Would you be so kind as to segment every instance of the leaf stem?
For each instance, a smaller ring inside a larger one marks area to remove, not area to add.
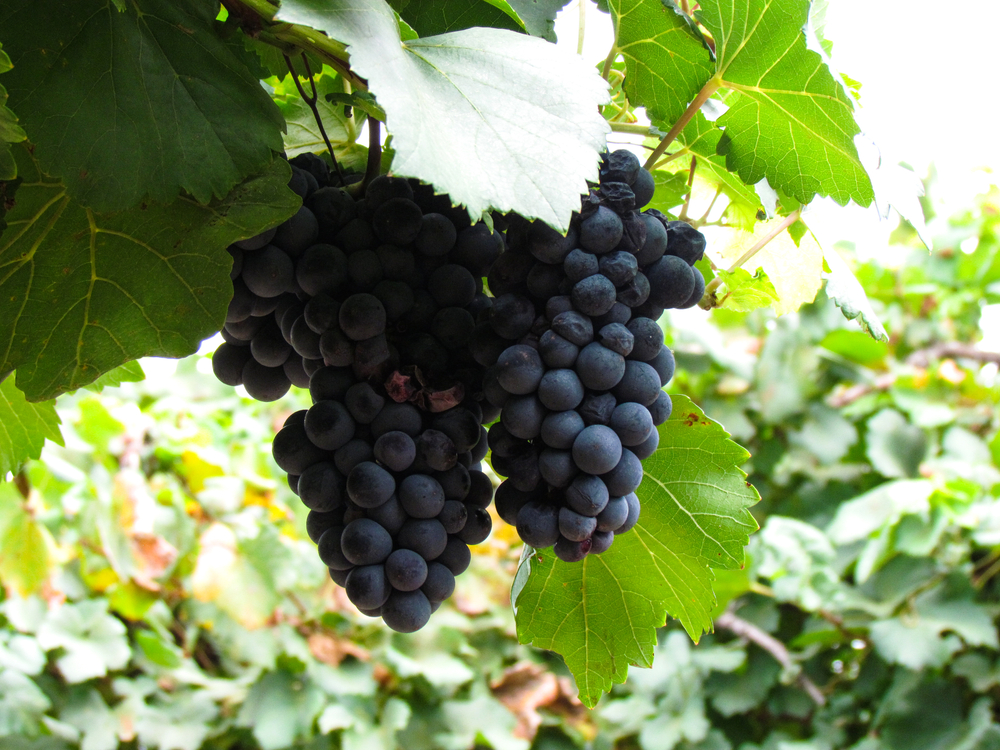
[[[578,29],[577,54],[582,56],[584,47],[585,32],[586,24],[586,4],[588,0],[579,0],[579,18]]]
[[[727,270],[731,273],[748,261],[758,252],[784,231],[798,220],[801,214],[801,209],[797,209],[786,217],[760,240],[748,250]]]
[[[717,77],[712,77],[702,88],[696,97],[666,135],[661,139],[660,143],[649,157],[644,165],[646,169],[650,169],[662,155],[677,136],[695,116],[705,102],[720,88],[721,80]]]
[[[327,134],[317,105],[318,97],[316,83],[309,64],[307,55],[303,52],[302,57],[308,80],[310,81],[312,94],[308,96],[300,82],[291,59],[288,55],[284,55],[285,62],[302,99],[308,105],[312,112],[337,173],[341,187],[345,184],[344,174],[337,160],[333,147]]]
[[[654,137],[655,133],[649,132],[654,128],[652,126],[635,123],[622,123],[611,121],[610,123],[612,131]]]
[[[361,195],[363,195],[367,187],[372,180],[380,174],[381,170],[381,144],[380,129],[381,121],[369,116],[368,120],[369,136],[369,148],[365,175],[359,189]]]
[[[691,159],[687,184],[688,190],[678,218],[684,221],[688,221],[688,211],[693,191],[693,185],[697,164],[697,157],[693,155]]]
[[[617,31],[616,34],[616,39],[610,50],[603,67],[601,75],[607,81],[610,75],[614,61],[618,54],[617,41]]]
[[[722,192],[722,188],[719,186],[708,207],[702,216],[693,223],[697,227],[703,226],[707,221],[709,215]]]

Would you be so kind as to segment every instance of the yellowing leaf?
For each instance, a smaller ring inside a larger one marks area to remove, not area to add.
[[[51,551],[54,543],[46,529],[35,521],[25,508],[22,497],[11,483],[0,484],[0,580],[3,584],[15,588],[23,597],[37,590],[47,578],[53,562]]]

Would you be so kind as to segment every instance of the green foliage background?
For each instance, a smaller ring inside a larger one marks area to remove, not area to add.
[[[998,302],[1000,194],[994,192],[950,219],[937,217],[934,253],[915,248],[898,270],[866,262],[855,269],[893,335],[887,343],[871,341],[823,297],[794,315],[695,310],[663,320],[681,366],[670,391],[689,395],[719,419],[753,455],[744,466],[763,500],[751,510],[763,528],[751,538],[745,570],[716,571],[716,630],[695,646],[677,621],[659,630],[652,669],[637,669],[588,712],[559,657],[517,644],[507,588],[520,554],[513,531],[499,522],[492,538],[479,547],[455,597],[416,636],[398,636],[358,614],[328,580],[303,529],[303,509],[283,484],[268,452],[273,428],[305,398],[298,392],[271,406],[255,403],[214,382],[205,355],[182,360],[175,376],[134,383],[136,371],[118,372],[103,391],[79,391],[57,403],[63,439],[0,488],[0,623],[0,746],[22,749],[403,748],[797,750],[963,750],[998,747],[1000,532],[997,356],[976,351],[983,302]],[[917,244],[910,230],[897,231],[897,244]]]

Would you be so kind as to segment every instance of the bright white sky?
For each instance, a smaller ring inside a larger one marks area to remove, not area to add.
[[[830,0],[825,34],[834,44],[834,62],[839,69],[862,82],[861,125],[879,146],[884,160],[890,163],[907,162],[923,177],[930,163],[935,163],[942,178],[938,193],[959,208],[996,178],[983,167],[1000,168],[1000,139],[993,133],[1000,116],[1000,101],[991,84],[1000,66],[1000,47],[995,38],[1000,23],[1000,4],[995,0],[959,0],[946,4],[924,0]],[[818,206],[808,221],[824,244],[842,240],[856,242],[860,255],[877,254],[897,220],[879,221],[873,211]],[[613,39],[610,18],[588,2],[584,58],[595,63],[606,56]],[[575,0],[558,16],[556,29],[561,43],[576,49],[580,2]]]

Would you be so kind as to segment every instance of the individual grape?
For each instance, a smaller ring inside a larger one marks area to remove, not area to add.
[[[618,437],[612,429],[603,425],[592,425],[587,427],[578,435],[573,444],[572,455],[577,466],[588,473],[600,475],[609,471],[617,465],[622,455],[622,446]]]
[[[482,391],[485,398],[490,404],[497,408],[503,407],[511,397],[509,393],[501,386],[497,378],[497,371],[495,366],[491,366],[486,368],[483,375]]]
[[[579,347],[584,347],[593,341],[594,333],[593,324],[589,317],[574,310],[557,314],[552,320],[552,330],[568,341]]]
[[[613,182],[620,182],[632,184],[642,169],[639,160],[634,153],[626,149],[617,149],[603,157],[600,172],[600,183]]]
[[[549,299],[558,296],[565,278],[561,267],[539,263],[534,265],[528,275],[526,282],[529,294],[538,299]]]
[[[436,314],[431,325],[431,334],[448,349],[454,349],[465,348],[472,337],[476,327],[475,320],[467,310],[461,307],[446,307]]]
[[[234,245],[244,251],[254,251],[262,248],[271,242],[277,230],[276,228],[271,228],[259,234],[247,239],[234,242]]]
[[[539,471],[542,477],[549,486],[560,488],[567,487],[578,473],[579,469],[574,462],[571,452],[567,450],[556,450],[548,448],[541,451],[538,458]]]
[[[419,554],[426,560],[432,560],[438,557],[444,550],[448,542],[448,536],[443,526],[437,519],[410,519],[405,522],[397,535],[397,543],[400,548],[409,549]]]
[[[632,317],[632,311],[629,306],[617,300],[610,310],[603,315],[593,319],[594,326],[599,329],[607,325],[614,324],[627,324]]]
[[[450,261],[466,267],[478,277],[486,276],[488,272],[492,274],[492,268],[503,252],[504,244],[502,236],[497,232],[492,232],[482,221],[474,225],[463,229],[459,231],[456,243],[449,256]],[[489,288],[496,294],[503,294],[491,283]]]
[[[372,226],[377,237],[383,242],[400,246],[406,245],[416,240],[423,225],[423,214],[419,207],[411,200],[401,197],[395,197],[389,199],[375,209],[372,218]]]
[[[621,239],[623,231],[623,226],[620,218],[615,212],[601,205],[594,214],[581,221],[579,231],[579,243],[582,248],[596,254],[612,251]]]
[[[589,316],[599,316],[609,311],[616,300],[617,291],[613,282],[603,275],[597,274],[586,278],[578,282],[572,287],[571,296],[574,306],[579,312]]]
[[[421,556],[412,550],[404,549],[397,549],[389,555],[385,563],[385,574],[392,587],[399,591],[413,591],[421,588],[427,579],[428,571],[428,564]]]
[[[414,254],[408,249],[389,244],[384,244],[377,247],[375,254],[378,260],[380,270],[386,280],[403,282],[409,286],[423,286],[423,277],[419,274]]]
[[[668,237],[667,253],[673,256],[679,257],[691,267],[703,257],[706,244],[704,235],[686,222],[680,221],[670,221],[666,226]]]
[[[609,492],[606,484],[601,478],[590,474],[578,474],[567,489],[564,497],[567,506],[580,515],[589,517],[596,516],[602,511],[609,501]]]
[[[655,181],[651,173],[645,169],[640,169],[631,185],[635,198],[635,205],[636,209],[640,209],[649,203],[654,194],[655,188]]]
[[[283,295],[271,298],[265,298],[254,295],[251,312],[252,316],[261,318],[269,316],[276,310]]]
[[[330,579],[334,581],[339,586],[346,587],[347,579],[354,568],[354,566],[345,570],[339,570],[332,568],[328,568]],[[361,613],[365,614],[369,612],[377,612],[380,610],[376,609],[377,610],[367,610]],[[367,616],[378,616],[371,614]]]
[[[528,444],[523,439],[513,436],[502,423],[501,421],[495,423],[489,428],[487,440],[494,457],[508,458],[523,452]]]
[[[597,275],[600,271],[599,261],[597,256],[578,248],[572,250],[566,257],[563,263],[563,271],[565,275],[570,281],[578,282],[590,276]]]
[[[356,383],[347,390],[344,397],[344,404],[354,420],[360,424],[370,424],[381,411],[385,404],[385,398],[367,383]]]
[[[293,385],[300,388],[308,388],[310,377],[306,371],[303,362],[303,358],[296,356],[290,356],[282,366],[285,375],[291,383]]]
[[[553,369],[573,367],[579,354],[579,347],[564,338],[551,329],[544,332],[540,338],[538,351],[545,365]]]
[[[631,447],[632,452],[641,460],[647,458],[655,452],[658,446],[659,440],[659,431],[653,430],[647,440],[640,445]]]
[[[336,326],[326,331],[321,335],[319,344],[322,357],[325,364],[336,367],[348,367],[354,363],[354,343]]]
[[[608,488],[609,493],[613,496],[621,496],[635,491],[639,486],[643,477],[643,470],[641,461],[630,449],[622,449],[622,456],[617,465],[610,471],[606,473],[601,477]]]
[[[337,468],[344,476],[348,476],[356,465],[365,461],[374,461],[374,456],[370,441],[355,437],[335,452],[334,457],[334,462]]]
[[[472,449],[479,441],[481,433],[481,427],[474,413],[467,408],[457,407],[436,415],[432,421],[432,427],[446,434],[453,442],[459,452],[464,452]]]
[[[362,518],[350,522],[346,526],[341,537],[341,549],[344,557],[354,565],[373,565],[384,562],[392,551],[393,543],[391,536],[379,523],[367,518]]]
[[[364,249],[347,255],[347,269],[348,279],[355,288],[367,291],[372,290],[385,277],[384,270],[378,255],[374,250]]]
[[[613,411],[617,404],[614,395],[609,393],[599,394],[590,393],[586,396],[583,403],[577,410],[586,425],[600,424],[605,425],[609,424]]]
[[[308,248],[296,263],[295,278],[302,290],[311,296],[336,291],[347,279],[347,258],[339,248],[328,244],[317,244]]]
[[[603,326],[598,332],[597,341],[603,346],[625,357],[629,356],[634,344],[634,339],[633,335],[626,326],[620,323],[611,323]]]
[[[609,425],[618,435],[623,445],[628,446],[638,445],[645,441],[654,428],[654,424],[650,411],[642,403],[630,402],[624,402],[617,405],[612,413]]]
[[[661,390],[658,395],[656,400],[648,407],[652,421],[655,426],[659,426],[669,419],[672,412],[672,403],[670,398],[667,393]]]
[[[371,338],[385,332],[386,325],[386,314],[382,303],[373,295],[362,293],[349,296],[341,305],[339,315],[339,324],[342,331],[355,342]]]
[[[299,475],[308,467],[328,457],[328,452],[316,447],[307,436],[303,425],[297,424],[291,424],[278,431],[272,443],[272,454],[277,465],[287,473]]]
[[[487,282],[490,292],[497,298],[510,294],[522,294],[527,291],[526,282],[527,277],[534,265],[535,259],[530,254],[509,250],[502,253],[490,267],[487,276]]]
[[[559,509],[558,518],[558,525],[560,534],[567,539],[574,542],[581,542],[589,538],[596,529],[597,521],[595,517],[582,515],[564,506]]]
[[[571,228],[565,236],[561,234],[553,228],[541,221],[534,221],[528,232],[528,251],[538,260],[546,264],[561,264],[567,255],[576,245],[577,239],[577,231]]]
[[[641,272],[637,272],[635,277],[624,285],[617,289],[616,301],[621,303],[631,308],[637,308],[647,301],[651,292],[650,282],[647,276]]]
[[[297,318],[291,329],[289,340],[296,354],[302,357],[310,359],[318,359],[322,357],[320,346],[320,336],[313,331],[307,324],[303,315]]]
[[[356,520],[363,519],[367,517],[366,509],[359,506],[348,498],[345,502],[344,515],[344,522],[345,526]]]
[[[374,286],[372,293],[382,304],[386,312],[387,321],[394,322],[399,320],[411,310],[415,301],[415,296],[411,287],[402,281],[384,279]]]
[[[282,425],[283,428],[288,427],[304,427],[304,421],[307,413],[307,409],[300,409],[289,415],[285,420]]]
[[[363,219],[358,218],[351,221],[336,234],[333,239],[334,244],[342,249],[345,255],[349,256],[362,250],[369,250],[375,245],[376,239],[370,224]]]
[[[551,413],[544,418],[540,432],[541,439],[548,447],[558,449],[570,449],[576,437],[586,426],[578,411],[567,411]]]
[[[542,422],[548,412],[535,395],[511,396],[504,405],[501,420],[511,435],[525,439],[532,439],[540,434]]]
[[[638,521],[640,513],[640,503],[635,493],[631,493],[625,497],[628,509],[628,515],[626,520],[619,528],[614,531],[615,535],[624,533],[632,529]]]
[[[664,345],[661,348],[657,356],[648,363],[657,373],[659,377],[661,387],[665,386],[672,379],[675,369],[675,360],[672,351]]]
[[[678,305],[678,309],[688,309],[698,305],[705,293],[705,281],[700,271],[694,268],[693,273],[695,284],[694,290],[692,291],[691,295],[685,303]]]
[[[432,603],[441,602],[448,598],[455,592],[455,576],[446,566],[439,562],[432,561],[427,564],[427,577],[420,589]]]
[[[395,631],[403,633],[412,633],[422,628],[430,618],[431,612],[431,604],[421,590],[407,592],[399,591],[393,591],[381,609],[381,615],[386,625]]]
[[[610,498],[605,507],[600,511],[596,517],[597,521],[596,529],[598,533],[607,532],[613,532],[622,526],[628,517],[629,511],[629,506],[625,496],[617,496]]]
[[[453,223],[445,216],[439,213],[425,213],[422,218],[421,228],[415,240],[416,247],[427,256],[446,256],[455,245],[457,238],[457,231]]]
[[[353,502],[363,508],[374,508],[387,501],[394,494],[396,487],[396,482],[392,474],[374,462],[366,461],[357,464],[348,475],[346,487],[348,495]]]
[[[498,358],[496,366],[497,379],[500,385],[509,393],[513,395],[526,395],[534,392],[538,387],[545,371],[542,359],[537,350],[525,345],[514,345],[506,349]]]
[[[373,449],[375,458],[393,472],[403,472],[411,466],[416,457],[416,445],[411,437],[402,431],[390,431],[382,435],[375,441]]]
[[[576,364],[576,371],[581,381],[587,388],[597,391],[606,391],[614,387],[622,378],[626,370],[625,359],[619,354],[607,348],[596,342],[584,346],[579,355]]]
[[[242,278],[239,278],[233,281],[233,295],[228,306],[227,311],[226,322],[227,326],[231,324],[246,320],[252,315],[254,302],[254,295],[247,287]]]
[[[440,307],[463,307],[471,303],[477,292],[475,279],[469,271],[461,265],[453,264],[445,264],[435,270],[427,280],[427,289]]]
[[[323,512],[311,511],[307,514],[305,526],[307,534],[313,543],[317,543],[324,532],[336,526],[343,526],[342,522],[343,516],[342,512],[343,508],[339,508],[340,512],[333,511],[329,512]],[[339,541],[339,532],[337,537]]]
[[[309,208],[302,206],[292,217],[277,227],[271,246],[279,247],[292,258],[299,257],[305,250],[316,242],[319,234],[319,225],[315,216]]]
[[[523,491],[531,491],[537,488],[541,481],[540,471],[538,465],[538,454],[534,448],[530,447],[523,452],[505,461],[507,465],[511,470],[504,473],[517,488]],[[498,473],[501,471],[494,466]]]
[[[380,524],[392,536],[397,535],[404,524],[409,518],[395,493],[387,501],[374,508],[369,508],[365,510],[366,517]]]
[[[337,470],[334,464],[329,461],[323,461],[312,465],[305,470],[299,478],[296,490],[304,505],[312,510],[319,512],[328,512],[342,505],[344,500],[345,484],[344,478]]]
[[[271,368],[281,367],[292,351],[292,347],[285,341],[279,328],[275,323],[271,322],[261,328],[253,338],[250,344],[250,350],[255,360],[263,366]]]
[[[556,369],[547,371],[538,384],[538,398],[545,407],[553,411],[560,412],[575,409],[582,401],[584,397],[584,387],[575,371],[570,369]]]
[[[352,368],[357,378],[364,380],[378,376],[384,376],[384,370],[389,362],[391,355],[385,334],[380,334],[373,337],[357,342],[354,352],[354,361]]]
[[[634,342],[632,352],[628,355],[630,359],[648,362],[656,357],[659,353],[664,341],[663,330],[656,321],[649,318],[637,317],[627,323],[628,330],[633,334]]]
[[[288,342],[291,336],[291,329],[295,322],[304,313],[304,305],[296,298],[294,302],[288,304],[284,304],[275,310],[274,320],[278,323],[282,336]]]
[[[374,564],[355,567],[347,576],[344,587],[351,602],[360,609],[369,610],[378,608],[385,604],[392,590],[386,575],[386,571],[383,565]]]
[[[667,232],[662,222],[655,217],[648,214],[641,214],[640,219],[646,227],[646,237],[642,246],[635,255],[639,265],[644,268],[660,259],[666,251],[668,240]]]
[[[227,333],[233,338],[246,345],[251,341],[254,335],[268,322],[268,318],[250,316],[240,321],[227,322],[224,327],[223,331],[224,335]]]
[[[323,367],[315,372],[311,378],[309,388],[311,397],[314,403],[325,400],[342,400],[350,386],[356,382],[353,373],[349,367]]]
[[[685,303],[691,295],[695,288],[694,271],[683,259],[667,254],[649,266],[644,271],[649,280],[651,290],[648,300],[656,305],[666,308],[673,308]]]
[[[487,510],[482,508],[475,508],[468,511],[468,516],[465,525],[455,536],[466,545],[478,545],[487,539],[492,530],[492,520]],[[449,564],[445,560],[441,560],[445,565]],[[453,567],[449,565],[452,571],[457,573]]]
[[[266,298],[277,297],[291,288],[295,277],[295,268],[292,260],[286,252],[273,245],[269,245],[264,248],[251,254],[245,258],[241,277],[248,290],[254,294]]]
[[[465,504],[471,507],[478,507],[487,508],[492,500],[494,492],[492,483],[488,475],[481,471],[469,470],[470,486],[465,498]]]
[[[423,430],[416,440],[417,462],[436,471],[445,471],[453,467],[457,463],[458,452],[453,441],[444,433],[433,429]]]
[[[508,480],[501,483],[496,492],[495,499],[495,508],[500,518],[510,525],[516,525],[517,515],[521,508],[529,502],[535,499],[536,493],[532,492],[525,492],[518,489]]]
[[[243,346],[235,346],[228,343],[222,343],[212,355],[212,363],[213,371],[218,380],[228,386],[237,386],[242,384],[243,372],[245,366],[251,358],[251,351],[249,347]]]
[[[625,372],[618,384],[613,388],[613,392],[619,402],[632,401],[647,406],[653,403],[656,399],[661,387],[660,376],[657,371],[650,363],[632,360],[627,360],[625,364]]]
[[[558,295],[549,298],[546,302],[545,307],[545,316],[548,321],[552,321],[557,315],[564,312],[568,312],[573,310],[573,306],[571,298],[567,295]]]
[[[398,497],[402,506],[410,517],[425,519],[435,518],[443,510],[446,500],[444,490],[439,482],[432,477],[421,474],[413,474],[403,479],[399,486]]]
[[[579,542],[573,542],[561,536],[554,544],[553,551],[557,558],[565,562],[571,563],[581,561],[588,553],[591,547],[591,543],[589,539]]]
[[[599,261],[600,273],[617,287],[623,286],[633,279],[638,271],[638,263],[636,258],[633,254],[622,251],[615,251],[602,256]]]
[[[344,526],[336,525],[323,532],[317,542],[317,549],[319,558],[327,567],[337,570],[348,570],[353,567],[354,563],[347,559],[343,552],[342,542]]]
[[[306,433],[311,441],[320,448],[329,451],[335,451],[354,437],[355,429],[355,423],[345,406],[337,400],[323,400],[315,403],[307,412],[304,423]]]
[[[242,374],[242,385],[251,397],[259,401],[269,402],[277,400],[286,394],[291,384],[281,367],[265,367],[251,358],[244,366]]]
[[[326,294],[321,293],[316,295],[306,303],[303,309],[303,316],[310,329],[321,335],[331,328],[337,326],[340,304],[338,300]]]
[[[489,367],[495,364],[501,353],[510,345],[510,341],[498,336],[489,323],[478,323],[470,339],[469,350],[474,360],[483,367]]]
[[[537,549],[548,547],[556,543],[559,537],[558,518],[558,510],[556,506],[536,501],[530,501],[521,507],[516,516],[516,525],[517,533],[524,543]]]
[[[318,223],[320,235],[332,237],[357,216],[357,207],[353,198],[346,190],[336,187],[321,187],[312,193],[307,202],[308,207],[314,214]]]
[[[515,294],[505,294],[496,298],[491,309],[490,322],[495,332],[503,338],[510,340],[518,339],[530,330],[535,318],[535,308],[531,301],[523,296]]]
[[[387,201],[393,198],[403,198],[411,200],[414,198],[414,190],[407,179],[388,175],[379,175],[371,180],[365,191],[365,200],[372,212]]]
[[[448,534],[458,534],[465,526],[469,516],[469,511],[464,503],[458,500],[446,500],[442,509],[437,517],[444,527]]]

